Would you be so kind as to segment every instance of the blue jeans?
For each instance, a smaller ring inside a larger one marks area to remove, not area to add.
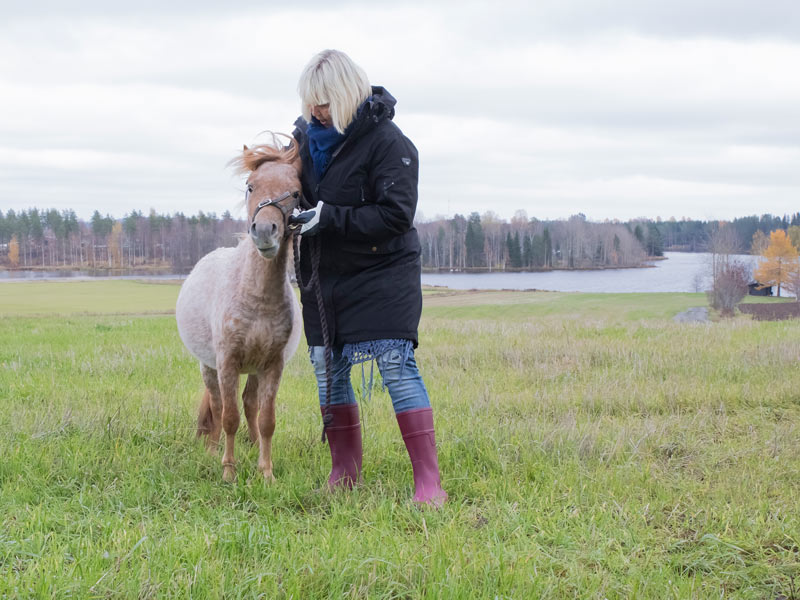
[[[390,350],[375,358],[384,383],[390,394],[395,413],[400,413],[415,409],[430,407],[429,397],[415,361],[413,349],[409,352],[404,363],[402,350]],[[331,404],[356,404],[356,398],[351,384],[350,375],[352,366],[348,360],[342,356],[342,348],[334,348],[331,364]],[[321,405],[325,405],[326,389],[327,385],[324,352],[324,346],[311,346],[309,350],[310,359],[313,366],[318,385],[319,399]]]

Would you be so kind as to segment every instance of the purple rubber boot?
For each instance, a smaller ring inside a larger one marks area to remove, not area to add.
[[[415,489],[414,501],[421,504],[426,504],[437,508],[442,506],[448,496],[441,486],[434,430],[432,408],[423,408],[410,410],[395,415],[412,464]]]
[[[342,489],[349,489],[358,483],[362,466],[362,440],[358,404],[348,404],[330,405],[327,409],[328,414],[334,415],[332,421],[325,430],[332,459],[332,467],[328,482],[329,490]],[[325,407],[321,405],[321,411],[324,419],[326,412]]]

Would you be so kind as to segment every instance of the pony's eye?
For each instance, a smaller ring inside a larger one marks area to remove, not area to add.
[[[247,186],[245,194],[245,199],[249,198],[249,195],[252,193],[253,189],[251,184],[247,184]]]

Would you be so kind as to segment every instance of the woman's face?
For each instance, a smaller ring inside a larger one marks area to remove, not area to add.
[[[330,104],[324,104],[320,105],[311,105],[311,115],[315,118],[326,128],[331,126],[332,122],[330,114]]]

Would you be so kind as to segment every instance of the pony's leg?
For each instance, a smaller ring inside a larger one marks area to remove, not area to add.
[[[209,389],[205,388],[202,399],[198,410],[197,429],[196,435],[199,437],[210,434],[213,424],[213,420],[211,410],[211,402]]]
[[[259,435],[257,419],[258,409],[258,379],[256,375],[250,374],[247,378],[242,397],[246,419],[248,426],[248,435],[251,443],[256,444],[259,440]]]
[[[202,375],[206,390],[198,413],[198,435],[209,434],[205,444],[209,452],[213,453],[217,451],[222,425],[222,402],[217,371],[209,366],[202,365]]]
[[[271,456],[271,444],[276,422],[275,415],[275,400],[283,368],[283,361],[279,360],[277,365],[273,365],[264,373],[259,376],[258,396],[259,402],[259,408],[258,421],[260,438],[258,468],[262,473],[267,483],[274,481]]]
[[[235,437],[240,421],[240,414],[238,408],[238,392],[239,374],[237,369],[224,366],[218,369],[219,383],[222,400],[222,406],[221,423],[226,435],[224,453],[222,458],[223,472],[223,480],[230,482],[236,477],[234,451]]]

